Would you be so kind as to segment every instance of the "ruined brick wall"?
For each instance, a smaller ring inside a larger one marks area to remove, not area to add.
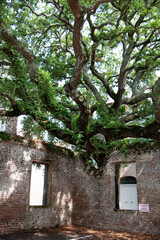
[[[72,203],[70,189],[72,176],[72,161],[63,156],[47,150],[41,142],[32,142],[22,139],[21,143],[16,141],[1,141],[0,144],[0,233],[6,233],[22,229],[28,229],[50,227],[57,225],[71,225],[71,205]],[[52,163],[51,196],[51,206],[46,208],[40,207],[29,207],[30,178],[31,176],[31,161],[33,160],[39,162],[48,160]]]
[[[73,196],[75,206],[73,210],[73,220],[74,224],[103,229],[109,229],[133,232],[154,233],[160,235],[160,163],[159,165],[160,157],[160,150],[152,150],[148,152],[131,152],[125,159],[119,151],[115,151],[111,154],[101,179],[97,180],[92,176],[87,175],[80,171],[83,166],[76,167],[75,180],[75,189],[79,189],[77,197]],[[117,163],[129,163],[132,162],[136,162],[137,179],[138,203],[145,204],[149,204],[149,212],[141,212],[133,210],[119,210],[115,209],[116,194],[115,187],[115,171]]]
[[[5,124],[5,132],[12,134],[16,134],[17,132],[17,119],[19,118],[15,117],[9,118],[6,117],[5,120],[2,118],[4,120]]]
[[[131,152],[126,159],[116,150],[111,154],[101,179],[97,179],[91,174],[86,173],[83,163],[78,159],[65,156],[60,153],[48,150],[44,144],[37,141],[31,142],[21,138],[21,141],[0,141],[0,233],[7,233],[11,231],[15,231],[21,229],[28,229],[49,227],[53,227],[57,225],[75,225],[105,229],[111,229],[134,232],[155,233],[160,235],[160,166],[159,162],[160,158],[160,150],[156,149],[149,152]],[[138,195],[138,203],[149,203],[150,211],[146,213],[142,213],[138,211],[122,210],[115,210],[115,172],[116,164],[127,162],[136,162]],[[41,207],[29,207],[29,199],[31,168],[31,160],[42,162],[48,161],[52,163],[51,196],[51,205],[45,208]]]

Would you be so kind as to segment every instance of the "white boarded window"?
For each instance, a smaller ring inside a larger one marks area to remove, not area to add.
[[[2,120],[0,120],[0,132],[4,132],[5,130],[5,122]]]
[[[31,173],[30,192],[30,201],[29,205],[32,206],[44,206],[48,205],[49,195],[49,164],[45,164],[33,162],[32,165]]]
[[[127,210],[138,210],[138,198],[137,187],[136,168],[136,163],[132,162],[134,163],[124,163],[116,164],[115,173],[115,207],[116,209]]]
[[[120,179],[120,201],[119,206],[120,204],[120,209],[127,210],[138,210],[137,192],[137,184],[136,179],[135,177],[127,176],[129,177],[124,177]]]

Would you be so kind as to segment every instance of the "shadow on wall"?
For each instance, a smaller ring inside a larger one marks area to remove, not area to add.
[[[1,169],[0,176],[0,186],[3,186],[0,190],[0,232],[14,231],[18,229],[35,228],[52,227],[56,225],[72,225],[73,203],[72,192],[71,185],[72,177],[67,174],[63,176],[63,174],[60,169],[58,176],[54,175],[54,166],[52,170],[51,199],[51,205],[48,207],[39,206],[30,208],[29,203],[30,190],[31,168],[31,160],[32,152],[29,150],[24,150],[22,147],[20,151],[16,146],[17,151],[15,155],[17,155],[17,160],[15,156],[7,160],[13,154],[11,149],[9,147],[7,156],[2,156],[1,164],[0,169]]]
[[[88,199],[84,189],[80,186],[74,184],[69,186],[71,186],[70,192],[68,189],[67,191],[67,189],[57,193],[54,202],[54,198],[53,201],[53,206],[52,211],[54,211],[54,216],[56,216],[56,226],[71,225],[77,222],[79,225],[83,225],[83,221],[87,219],[89,220],[90,216],[87,215],[89,211],[89,199]]]
[[[141,213],[138,211],[114,211],[114,201],[109,204],[110,199],[114,199],[114,178],[107,180],[109,175],[109,169],[106,170],[106,174],[104,174],[101,185],[97,185],[97,180],[88,175],[83,170],[82,166],[74,167],[73,162],[56,156],[52,166],[51,203],[51,207],[43,207],[29,208],[29,194],[31,170],[31,156],[33,156],[32,152],[21,147],[20,151],[16,145],[12,154],[9,148],[8,150],[8,154],[2,156],[3,162],[1,159],[0,186],[2,187],[0,190],[0,232],[12,230],[49,227],[53,227],[56,225],[70,225],[74,224],[88,227],[112,229],[117,230],[137,232],[153,233],[159,229],[159,217],[157,209],[159,209],[159,180],[159,168],[157,168],[160,154],[157,156],[157,160],[154,160],[154,166],[151,166],[153,161],[139,161],[137,164],[137,171],[138,203],[149,203],[150,211],[149,213]],[[14,158],[8,159],[11,155],[15,153]],[[16,148],[17,150],[15,155]]]
[[[54,212],[54,216],[56,216],[56,225],[72,225],[76,224],[83,225],[83,218],[86,221],[89,212],[90,208],[90,197],[93,195],[90,193],[88,193],[89,185],[92,192],[92,186],[91,182],[88,182],[89,178],[85,172],[83,168],[84,166],[79,164],[72,159],[69,160],[57,159],[56,163],[53,162],[52,196],[52,211]],[[91,214],[92,207],[90,212]]]
[[[67,191],[62,192],[58,192],[53,205],[52,211],[53,211],[56,218],[56,226],[71,225],[72,225],[72,220],[73,202],[72,197],[70,192],[66,190]]]
[[[4,162],[6,163],[1,163],[3,166],[2,170],[0,174],[0,184],[2,187],[0,191],[0,228],[3,231],[10,229],[24,228],[23,227],[23,221],[25,218],[25,212],[27,211],[28,203],[28,186],[27,188],[29,178],[28,174],[24,168],[23,167],[19,168],[16,165],[11,158],[11,160]]]

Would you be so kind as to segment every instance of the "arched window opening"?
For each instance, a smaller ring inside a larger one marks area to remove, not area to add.
[[[120,179],[120,192],[119,205],[120,209],[127,210],[138,210],[138,206],[137,191],[137,183],[136,178],[131,176],[127,176]]]
[[[120,184],[137,184],[137,182],[136,178],[131,176],[126,176],[128,177],[124,177],[120,179]]]

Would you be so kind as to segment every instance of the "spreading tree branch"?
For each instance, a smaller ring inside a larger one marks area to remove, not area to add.
[[[151,92],[145,93],[143,92],[138,95],[131,98],[126,98],[122,100],[122,104],[133,105],[139,102],[148,98],[152,97],[153,93]]]
[[[0,19],[0,34],[5,40],[7,42],[13,46],[28,62],[29,64],[29,70],[30,76],[33,81],[35,81],[36,75],[38,70],[36,62],[36,58],[31,50],[30,50],[20,41],[13,35],[12,34],[2,19]]]
[[[22,114],[19,108],[17,103],[12,97],[7,94],[0,93],[0,96],[9,100],[10,103],[13,110],[1,110],[0,112],[0,116],[6,116],[10,117],[19,116]]]

